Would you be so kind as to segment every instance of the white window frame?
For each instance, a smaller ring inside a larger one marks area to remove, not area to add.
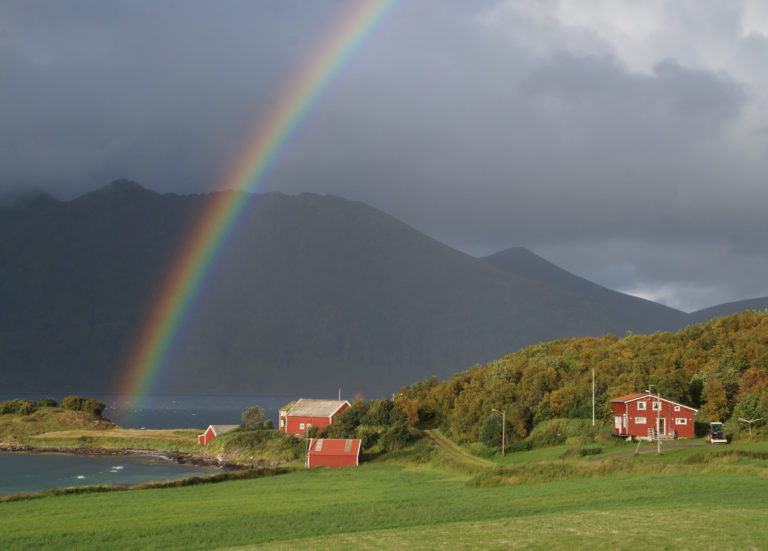
[[[685,417],[679,417],[675,418],[675,425],[687,425],[687,418]]]
[[[642,416],[636,416],[634,420],[635,422],[635,424],[641,424],[645,425],[647,422],[646,417]]]
[[[679,405],[675,405],[674,407],[674,411],[677,412],[681,411],[680,410],[680,406]]]
[[[646,403],[642,401],[641,401],[637,403],[637,410],[646,410]]]
[[[655,411],[661,411],[661,402],[659,401],[654,401],[652,406],[652,410]]]
[[[304,423],[300,423],[299,427],[302,431],[303,430],[305,429],[305,425]]]

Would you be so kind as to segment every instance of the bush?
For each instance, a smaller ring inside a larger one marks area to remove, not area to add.
[[[375,445],[378,442],[380,435],[378,432],[368,429],[362,427],[358,429],[358,436],[361,441],[361,447],[364,449],[369,449]]]
[[[101,416],[101,414],[104,410],[106,408],[106,404],[99,400],[95,399],[84,399],[81,404],[82,410],[90,412],[97,416]]]
[[[82,409],[82,399],[78,396],[72,395],[68,396],[61,400],[60,407],[66,410],[79,411]]]
[[[106,407],[106,404],[100,400],[88,398],[81,398],[75,395],[70,395],[61,400],[60,407],[66,410],[77,411],[84,411],[89,412],[99,417]]]
[[[35,411],[35,406],[33,402],[22,399],[14,399],[11,400],[0,402],[0,414],[16,414],[27,415]]]
[[[37,407],[57,407],[57,403],[55,399],[51,398],[42,398],[37,401]]]
[[[383,448],[390,451],[394,451],[408,444],[412,441],[412,436],[404,423],[393,426],[385,431],[381,438],[381,443]]]

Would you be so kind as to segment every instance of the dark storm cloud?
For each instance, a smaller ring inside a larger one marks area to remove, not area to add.
[[[525,245],[587,278],[688,309],[768,292],[765,253],[768,138],[761,76],[750,81],[768,50],[768,37],[757,31],[738,37],[740,10],[700,10],[693,20],[682,7],[670,3],[655,35],[660,46],[632,48],[576,21],[560,21],[563,3],[518,1],[512,2],[403,2],[363,46],[306,119],[265,186],[265,190],[330,193],[367,202],[452,245],[479,256],[512,245]],[[12,2],[0,7],[0,189],[37,186],[66,197],[126,176],[159,191],[196,192],[215,189],[246,138],[270,110],[280,91],[350,3],[275,1],[260,2],[163,2],[147,4],[110,2]],[[732,66],[711,54],[712,46],[733,42]],[[627,53],[660,51],[644,71]],[[699,47],[697,62],[675,57]]]

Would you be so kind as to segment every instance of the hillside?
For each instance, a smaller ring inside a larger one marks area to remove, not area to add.
[[[236,232],[219,258],[174,349],[159,391],[169,393],[283,393],[319,396],[334,395],[340,386],[348,394],[384,395],[406,382],[434,375],[445,377],[469,365],[488,361],[529,344],[558,338],[678,329],[686,324],[685,314],[644,300],[607,290],[560,270],[526,251],[509,252],[479,260],[438,242],[370,206],[330,196],[267,194],[254,196]],[[155,193],[131,182],[120,181],[66,203],[40,194],[0,205],[0,384],[8,392],[108,392],[114,389],[140,329],[184,240],[215,194],[185,196]]]
[[[714,306],[690,313],[688,317],[690,324],[695,324],[702,323],[711,319],[730,315],[747,311],[763,311],[768,309],[768,297],[762,297],[732,302]]]
[[[644,333],[683,327],[690,322],[684,313],[657,303],[608,289],[573,274],[553,264],[524,248],[510,248],[481,259],[486,262],[502,269],[518,277],[528,278],[583,298],[584,300],[601,304],[611,319],[619,320],[626,327],[633,327],[635,332]]]
[[[397,401],[403,411],[410,412],[412,421],[439,425],[456,439],[478,441],[484,423],[491,417],[491,409],[507,410],[508,430],[513,441],[525,438],[536,425],[553,418],[591,418],[591,376],[595,369],[597,418],[610,423],[612,412],[609,400],[619,396],[644,390],[650,385],[665,398],[700,409],[696,418],[702,421],[731,421],[728,431],[745,430],[737,421],[739,417],[752,419],[768,417],[768,313],[745,312],[685,328],[675,333],[658,333],[648,336],[634,335],[618,338],[610,335],[600,338],[563,339],[527,347],[481,367],[473,367],[441,382],[435,378],[419,382],[403,390]]]

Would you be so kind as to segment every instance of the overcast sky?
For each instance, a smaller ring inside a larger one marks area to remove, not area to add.
[[[549,0],[471,1],[403,0],[357,53],[309,115],[261,190],[266,191],[330,193],[370,204],[463,251],[480,257],[510,246],[524,246],[572,272],[609,287],[689,311],[723,302],[768,295],[768,1]],[[160,192],[202,192],[220,189],[225,171],[296,71],[348,11],[351,3],[339,0],[116,1],[4,0],[0,5],[0,192],[36,188],[66,200],[124,177]]]

